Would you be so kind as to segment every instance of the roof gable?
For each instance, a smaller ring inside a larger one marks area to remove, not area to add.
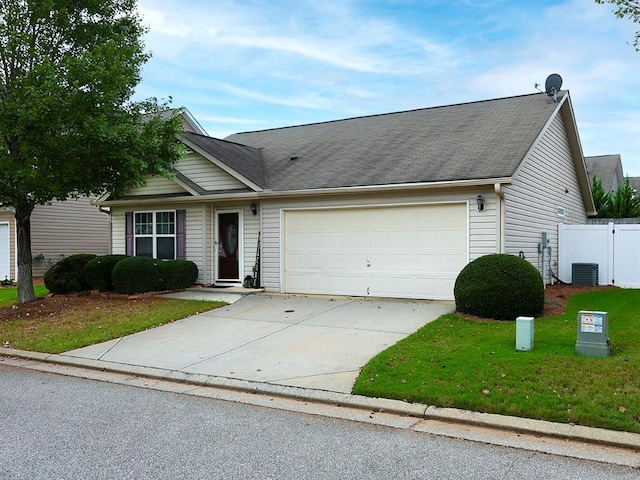
[[[590,181],[596,176],[600,181],[605,190],[615,191],[619,185],[623,185],[624,181],[621,158],[618,153],[613,155],[606,155],[585,157],[585,161]]]
[[[260,149],[202,135],[191,132],[184,132],[183,142],[188,146],[210,160],[217,166],[255,190],[267,188],[267,183],[263,161]]]
[[[349,119],[230,135],[226,140],[260,149],[270,188],[275,191],[431,182],[441,182],[509,177],[513,174],[558,106],[543,93],[522,96]]]

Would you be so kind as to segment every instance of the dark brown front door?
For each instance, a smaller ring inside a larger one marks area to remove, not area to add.
[[[239,281],[239,261],[238,263],[239,254],[238,250],[239,244],[239,213],[231,212],[233,213],[218,213],[217,220],[218,220],[217,259],[217,280],[226,281],[224,280]]]

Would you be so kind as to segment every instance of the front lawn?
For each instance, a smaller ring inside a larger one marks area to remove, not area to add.
[[[16,303],[18,299],[17,287],[5,286],[0,287],[0,307],[10,306]],[[47,295],[48,291],[43,285],[34,286],[34,290],[37,297],[43,297]]]
[[[136,298],[129,298],[123,295],[114,295],[106,296],[86,293],[80,294],[58,295],[42,298],[24,305],[16,305],[17,295],[15,287],[5,287],[0,290],[0,346],[47,353],[59,353],[131,334],[225,305],[221,302],[169,299],[152,296],[140,296]],[[36,287],[36,295],[45,296],[47,292],[43,287]]]
[[[640,432],[640,290],[609,289],[579,294],[568,300],[566,314],[535,319],[534,349],[527,352],[515,351],[515,322],[469,319],[452,314],[443,316],[373,358],[363,369],[353,388],[353,394],[397,399],[443,407],[449,407],[635,432]],[[580,356],[575,353],[578,310],[597,310],[609,312],[609,337],[611,341],[611,356],[605,359]]]

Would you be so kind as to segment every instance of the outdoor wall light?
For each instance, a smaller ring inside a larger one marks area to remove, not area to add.
[[[483,196],[479,194],[476,198],[477,206],[477,210],[480,211],[484,211],[485,209],[485,204]]]
[[[254,216],[256,216],[258,212],[257,206],[256,205],[253,201],[250,207],[251,211]]]

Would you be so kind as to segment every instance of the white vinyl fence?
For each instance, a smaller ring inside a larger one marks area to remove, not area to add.
[[[568,283],[572,283],[572,263],[593,263],[598,264],[598,285],[614,285],[625,288],[640,288],[640,224],[616,224],[610,223],[606,225],[569,225],[559,224],[558,231],[558,276],[561,281]]]

